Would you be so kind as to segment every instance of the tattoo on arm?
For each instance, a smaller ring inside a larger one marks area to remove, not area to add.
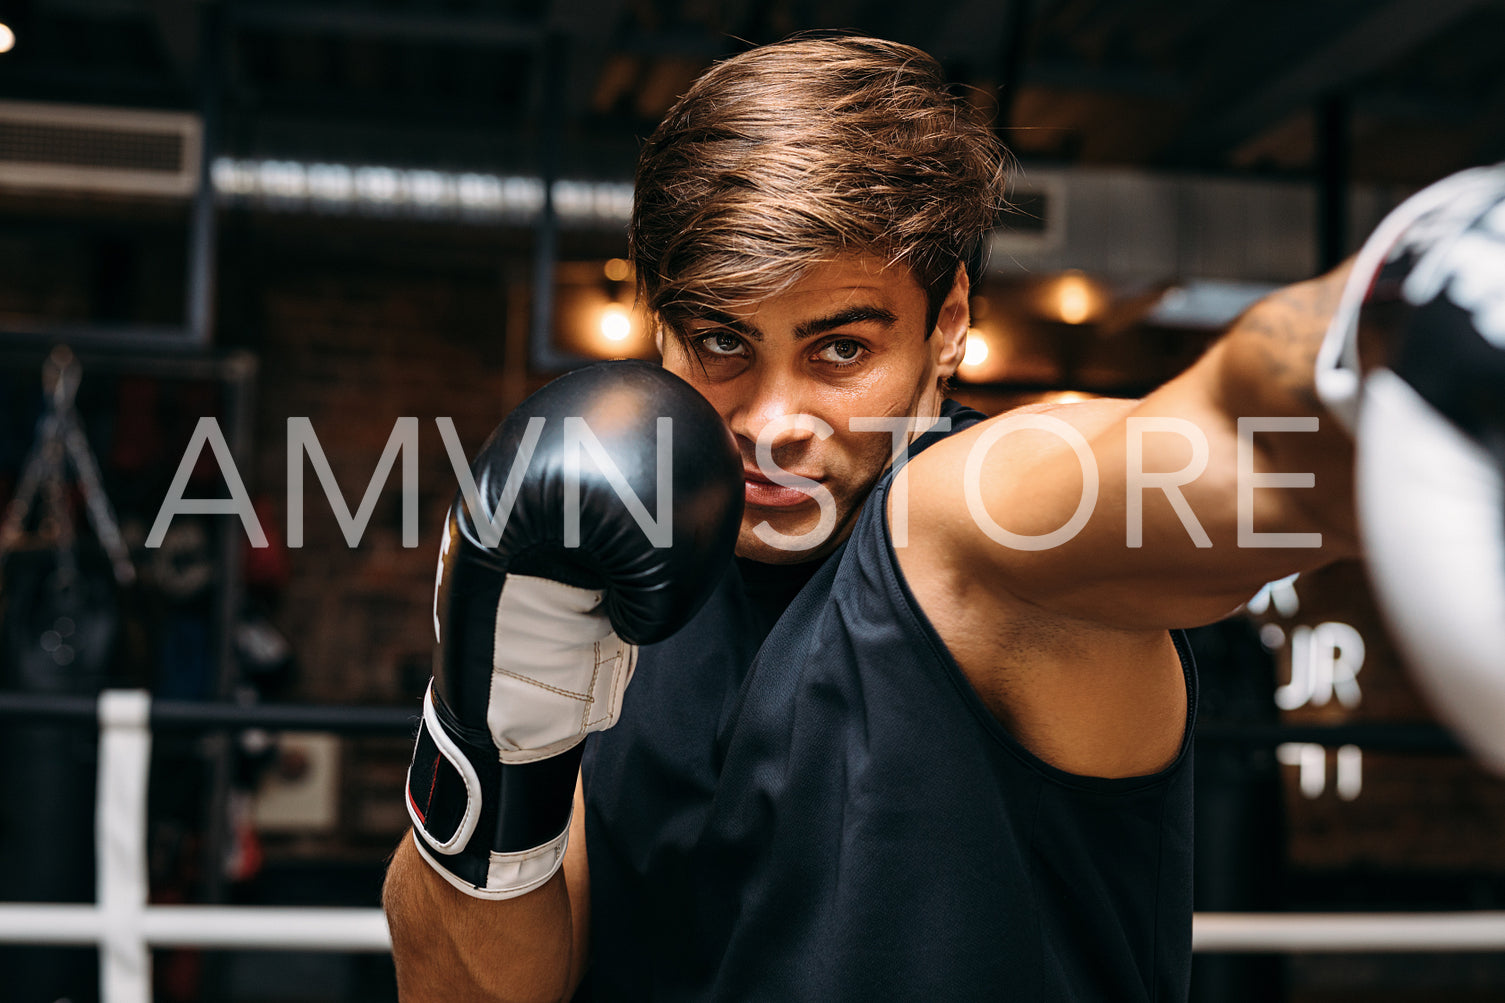
[[[1338,302],[1343,285],[1342,276],[1334,273],[1315,280],[1282,289],[1251,308],[1236,322],[1230,333],[1242,346],[1238,354],[1240,365],[1249,367],[1247,377],[1286,397],[1294,405],[1316,414],[1321,408],[1314,387],[1314,372],[1317,353]]]

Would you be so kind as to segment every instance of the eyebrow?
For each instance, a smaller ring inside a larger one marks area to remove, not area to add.
[[[887,327],[893,326],[897,321],[897,315],[889,309],[875,305],[859,305],[846,308],[824,317],[813,318],[795,325],[794,336],[796,341],[803,341],[829,331],[852,324],[867,322],[877,322]],[[708,311],[696,319],[711,322],[731,330],[753,341],[762,341],[765,335],[756,328],[744,321],[718,311]]]
[[[873,305],[860,305],[847,308],[822,318],[818,318],[802,322],[795,327],[795,340],[804,340],[834,329],[853,324],[865,322],[878,322],[889,328],[897,321],[897,316],[891,310]]]

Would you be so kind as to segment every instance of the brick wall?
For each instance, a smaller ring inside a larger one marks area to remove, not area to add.
[[[495,241],[456,250],[442,246],[451,239],[476,241],[475,233],[412,234],[380,224],[319,229],[307,221],[260,220],[244,233],[231,220],[221,275],[220,341],[253,350],[259,358],[254,457],[245,472],[251,492],[264,502],[270,530],[285,541],[287,530],[287,419],[308,418],[352,514],[359,506],[398,417],[418,418],[418,547],[402,546],[401,464],[393,468],[358,545],[348,545],[311,463],[303,459],[304,545],[288,552],[290,574],[268,614],[292,645],[299,668],[285,699],[328,704],[389,704],[416,709],[431,666],[433,583],[442,522],[458,485],[434,418],[450,417],[467,455],[472,455],[507,412],[543,380],[525,375],[529,293],[527,257]],[[267,853],[279,859],[383,857],[408,823],[400,794],[412,743],[406,738],[369,737],[342,744],[338,829],[334,833],[267,836]]]
[[[231,216],[226,223],[219,296],[220,342],[249,348],[259,356],[254,461],[246,472],[253,493],[265,500],[280,537],[287,532],[287,419],[309,418],[351,513],[359,506],[398,417],[418,417],[418,547],[402,547],[401,466],[393,468],[359,544],[348,546],[311,464],[304,459],[304,546],[290,553],[291,575],[272,616],[294,645],[300,668],[292,698],[318,702],[405,703],[426,680],[432,647],[432,593],[440,527],[458,484],[434,420],[449,416],[469,456],[514,405],[542,381],[526,375],[525,354],[530,297],[528,247],[517,236],[474,228],[432,228],[375,221],[321,222],[317,219]],[[595,254],[621,253],[610,242]]]
[[[311,464],[304,460],[304,546],[290,555],[293,572],[275,618],[294,643],[302,668],[298,688],[303,699],[338,702],[382,702],[402,699],[400,671],[405,660],[426,661],[432,639],[431,600],[439,527],[457,484],[433,419],[450,416],[467,451],[473,451],[516,401],[507,399],[503,354],[506,291],[483,276],[419,277],[351,272],[343,274],[289,275],[264,289],[264,329],[260,342],[262,369],[257,408],[255,478],[258,491],[269,496],[282,531],[286,531],[287,421],[293,417],[308,417],[353,513],[399,416],[419,418],[419,547],[401,546],[400,467],[394,468],[364,535],[354,548],[345,541]]]

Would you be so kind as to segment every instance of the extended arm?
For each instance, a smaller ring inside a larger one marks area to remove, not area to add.
[[[1279,291],[1251,307],[1192,368],[1140,401],[1092,401],[1002,416],[943,442],[914,461],[914,524],[945,527],[939,549],[1016,599],[1057,614],[1126,630],[1186,626],[1223,617],[1267,581],[1353,553],[1351,441],[1318,403],[1313,388],[1313,363],[1347,272],[1342,270]],[[1265,486],[1289,475],[1308,475],[1313,487]]]
[[[1498,724],[1505,697],[1498,670],[1502,551],[1500,504],[1505,435],[1505,331],[1500,262],[1505,175],[1496,168],[1463,172],[1420,193],[1387,217],[1352,265],[1257,302],[1191,369],[1140,401],[1098,401],[1003,416],[944,442],[913,461],[912,538],[927,544],[899,554],[905,573],[968,677],[993,710],[1032,750],[1071,772],[1110,776],[1144,774],[1166,764],[1182,742],[1186,694],[1162,629],[1208,622],[1232,611],[1266,581],[1360,552],[1359,535],[1384,611],[1416,674],[1436,703],[1494,763],[1505,764]]]
[[[1281,291],[1257,304],[1191,369],[1141,401],[1105,400],[1021,409],[944,440],[914,459],[904,472],[911,493],[910,545],[898,555],[912,590],[981,699],[1033,753],[1071,774],[1107,777],[1144,776],[1165,767],[1183,747],[1189,695],[1182,668],[1165,628],[1207,622],[1228,614],[1266,581],[1352,553],[1350,447],[1336,422],[1324,419],[1312,395],[1310,373],[1342,275],[1335,274]],[[1240,448],[1239,421],[1249,417],[1316,426],[1316,431],[1257,432]],[[1316,487],[1260,487],[1260,479],[1305,472]],[[1278,546],[1252,533],[1284,535],[1308,546]]]

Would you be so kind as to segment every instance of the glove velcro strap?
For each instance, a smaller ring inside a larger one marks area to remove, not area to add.
[[[424,857],[454,885],[474,896],[504,898],[522,894],[546,882],[562,861],[573,804],[573,794],[584,743],[553,757],[526,764],[500,764],[495,748],[484,748],[454,738],[454,729],[445,725],[443,709],[430,693],[425,705],[407,783],[407,807],[415,828],[415,841]]]
[[[568,829],[560,833],[555,839],[544,845],[521,853],[490,853],[484,859],[468,855],[446,856],[435,854],[422,837],[421,830],[414,830],[414,843],[420,854],[446,882],[471,897],[499,900],[514,898],[535,890],[545,884],[561,866],[568,842]]]

